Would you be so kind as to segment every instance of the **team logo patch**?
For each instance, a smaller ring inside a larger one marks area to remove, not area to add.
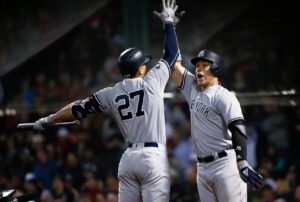
[[[205,51],[203,50],[199,53],[199,57],[203,57],[205,53]]]
[[[248,169],[245,169],[243,172],[244,175],[247,176],[248,176]]]

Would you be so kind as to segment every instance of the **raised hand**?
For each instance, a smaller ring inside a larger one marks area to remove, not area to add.
[[[155,16],[156,15],[165,25],[166,22],[170,22],[174,23],[175,21],[175,14],[178,7],[176,4],[176,0],[162,0],[162,11],[160,13],[156,11],[153,12]]]

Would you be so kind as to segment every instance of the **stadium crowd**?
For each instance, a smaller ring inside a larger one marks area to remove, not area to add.
[[[117,174],[119,158],[127,146],[123,139],[112,118],[106,114],[95,114],[82,121],[81,126],[54,128],[41,133],[30,131],[19,131],[15,129],[18,123],[31,122],[60,108],[64,103],[86,97],[101,87],[111,85],[120,79],[117,64],[118,54],[127,47],[126,40],[122,33],[122,27],[116,16],[107,12],[100,10],[78,26],[64,38],[60,39],[30,62],[24,65],[21,70],[14,70],[14,75],[10,74],[3,78],[3,86],[4,96],[1,103],[0,120],[0,189],[16,188],[20,194],[25,193],[40,192],[42,202],[64,201],[69,202],[117,202],[118,184]],[[249,189],[249,202],[293,202],[300,202],[300,106],[278,106],[275,101],[273,104],[243,106],[247,127],[248,162],[263,175],[265,184],[262,190],[255,192]],[[290,57],[280,57],[281,51],[269,51],[268,46],[261,53],[268,53],[263,63],[248,55],[256,50],[252,42],[234,45],[226,50],[228,40],[234,41],[236,33],[225,30],[221,33],[227,37],[216,36],[213,41],[208,41],[206,45],[218,49],[223,53],[228,64],[223,85],[228,85],[230,90],[241,92],[265,90],[280,90],[292,88],[297,82],[287,77],[292,69],[281,69],[282,65],[291,61]],[[196,182],[196,160],[190,136],[190,123],[187,105],[182,99],[172,99],[166,98],[165,105],[167,144],[172,180],[170,202],[199,202]],[[30,26],[34,23],[28,19],[22,19],[18,24],[2,19],[6,24],[7,32],[18,30],[23,33],[31,27],[39,34],[26,36],[25,39],[36,37],[47,29],[53,29],[51,18],[41,12],[38,18],[43,20],[40,25]],[[0,38],[0,65],[7,57],[9,40]],[[198,47],[190,52],[182,53],[184,61],[190,69],[189,58],[194,54]],[[174,84],[170,81],[166,91],[178,94]],[[271,75],[263,80],[262,71],[268,71]],[[6,113],[6,109],[16,109],[16,113]],[[8,35],[14,42],[18,43],[13,35]],[[150,50],[154,54],[153,65],[156,59],[155,50]],[[258,78],[256,83],[250,84],[253,78]],[[268,43],[272,43],[278,38],[272,38]],[[245,37],[246,33],[241,31],[239,34]],[[114,7],[114,1],[107,6]],[[259,34],[264,33],[268,30],[261,30]],[[274,77],[280,82],[273,82]],[[177,31],[181,32],[180,26]]]

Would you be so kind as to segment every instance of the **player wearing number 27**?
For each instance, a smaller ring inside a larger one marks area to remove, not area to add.
[[[85,118],[89,113],[102,112],[110,112],[114,117],[120,129],[125,140],[128,144],[128,148],[123,154],[120,161],[118,173],[119,183],[119,202],[138,202],[142,199],[143,202],[165,202],[169,201],[170,184],[169,169],[166,147],[166,137],[163,96],[164,89],[179,54],[178,44],[173,22],[176,9],[175,0],[166,0],[166,4],[163,0],[164,13],[160,13],[154,12],[163,20],[165,37],[163,55],[158,64],[147,72],[145,64],[152,58],[146,55],[138,48],[131,48],[127,49],[120,54],[118,61],[120,72],[124,79],[114,86],[102,89],[83,100],[76,101],[66,106],[54,114],[47,116],[36,121],[34,125],[35,130],[43,130],[45,125],[56,122],[67,121]]]

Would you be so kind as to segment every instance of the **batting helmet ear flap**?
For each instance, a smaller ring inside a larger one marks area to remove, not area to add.
[[[223,66],[224,66],[222,57],[220,56],[216,53],[212,51],[208,50],[201,50],[198,55],[198,56],[192,59],[191,62],[192,64],[196,65],[196,63],[200,60],[204,60],[208,61],[212,63],[212,65],[210,69],[211,73],[216,77],[220,77],[222,74],[223,70]]]
[[[217,66],[214,64],[213,64],[210,70],[212,74],[216,77],[220,77],[223,73],[222,72],[223,68],[219,66]]]

